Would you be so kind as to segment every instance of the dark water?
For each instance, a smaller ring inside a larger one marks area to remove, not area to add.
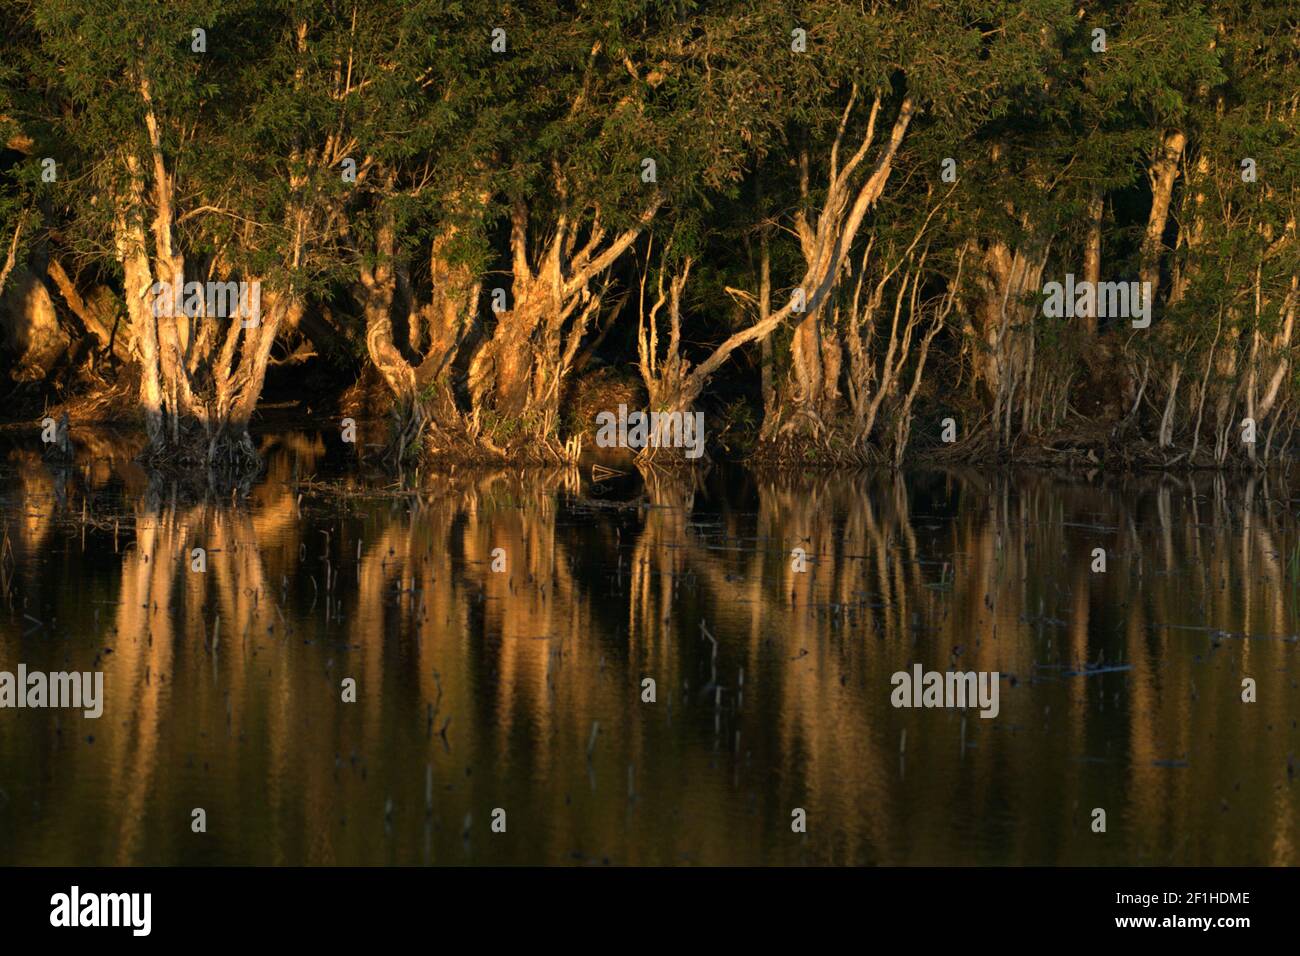
[[[587,468],[548,476],[424,477],[417,497],[342,472],[346,495],[319,493],[300,479],[341,475],[313,433],[264,438],[269,472],[247,495],[197,501],[140,471],[121,442],[84,448],[73,468],[54,470],[29,446],[0,452],[0,670],[103,670],[107,704],[99,721],[69,710],[0,710],[0,864],[843,863],[902,864],[1300,864],[1297,789],[1297,503],[1283,482],[1156,478],[1122,482],[965,473],[762,479],[717,467],[697,482],[626,475],[598,485]],[[891,673],[912,667],[1000,672],[1000,714],[891,707]],[[207,549],[207,573],[190,570],[193,547]],[[207,833],[191,832],[192,809],[206,810]],[[1254,678],[1258,702],[1242,703],[1242,678]],[[808,571],[792,570],[793,548],[809,552]],[[1107,549],[1107,571],[1092,572],[1094,547]],[[793,809],[806,810],[807,833],[792,833]],[[1106,833],[1092,832],[1093,808],[1106,809]],[[356,680],[357,702],[341,701],[343,679]],[[656,681],[657,702],[641,701],[645,677]],[[492,832],[493,809],[506,811],[506,833]],[[505,572],[491,571],[495,548],[504,549]]]

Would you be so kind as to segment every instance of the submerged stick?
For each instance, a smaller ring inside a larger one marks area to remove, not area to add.
[[[707,628],[705,621],[701,618],[700,625],[700,630],[703,637],[710,641],[712,646],[711,653],[711,683],[716,682],[716,665],[718,645],[717,641]]]

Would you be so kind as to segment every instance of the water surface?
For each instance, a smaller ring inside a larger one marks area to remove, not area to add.
[[[718,466],[695,480],[630,473],[597,483],[587,468],[545,475],[421,476],[418,494],[354,473],[312,432],[263,436],[267,474],[246,492],[199,495],[148,477],[122,441],[82,447],[72,468],[51,467],[31,444],[0,450],[0,670],[103,670],[107,704],[99,721],[65,710],[0,710],[0,864],[383,864],[574,863],[649,864],[1300,864],[1297,842],[1297,502],[1282,481],[1159,477],[1121,481],[965,472],[764,478]],[[914,666],[1000,672],[1000,714],[892,708],[890,676]],[[191,832],[192,809],[206,810],[207,833]],[[1256,681],[1257,703],[1241,702],[1243,677]],[[190,570],[194,547],[206,549],[206,573]],[[806,810],[807,833],[791,832],[793,809]],[[1106,833],[1092,832],[1093,808],[1106,809]],[[341,701],[344,678],[356,680],[357,702]],[[792,549],[808,552],[807,572],[793,570]],[[505,810],[506,833],[492,832],[494,809]],[[308,478],[345,487],[344,495],[319,490]],[[654,679],[657,701],[643,702],[644,679]],[[1097,547],[1106,550],[1106,572],[1092,571]]]

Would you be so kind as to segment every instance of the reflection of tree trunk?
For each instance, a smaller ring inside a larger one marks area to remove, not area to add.
[[[163,710],[171,690],[166,682],[172,679],[175,635],[170,625],[173,581],[181,569],[177,561],[183,544],[178,537],[174,516],[146,507],[137,511],[136,545],[123,561],[122,586],[116,624],[118,633],[137,635],[137,641],[119,644],[114,676],[137,690],[130,722],[132,732],[122,739],[112,762],[124,774],[117,787],[125,791],[120,817],[122,831],[118,841],[118,866],[133,863],[142,839],[141,822],[149,817],[146,801],[157,784],[157,768],[162,724],[166,718]]]
[[[170,776],[162,771],[174,753],[168,752],[166,726],[179,720],[181,704],[230,721],[227,733],[237,735],[236,718],[266,706],[260,695],[235,703],[246,690],[243,680],[254,659],[241,635],[247,635],[257,617],[270,615],[274,598],[258,544],[258,531],[248,511],[208,502],[184,508],[164,501],[164,487],[155,477],[141,495],[134,519],[135,542],[123,555],[114,630],[124,638],[116,642],[110,677],[106,682],[106,717],[114,713],[113,724],[125,723],[125,729],[105,734],[114,773],[113,794],[121,809],[116,864],[136,864],[153,841],[143,823],[151,818],[153,802],[166,802]],[[224,662],[226,691],[209,683],[200,672],[197,686],[180,684],[181,679],[196,676],[177,664],[178,659]],[[284,487],[258,516],[293,515],[292,493]],[[191,569],[191,549],[204,548],[208,567],[203,574]],[[272,747],[283,744],[287,729],[277,724],[268,735]],[[296,554],[296,546],[289,542],[284,552]],[[180,688],[199,691],[197,699]],[[279,541],[283,536],[264,526]],[[188,826],[188,818],[176,824]]]
[[[761,847],[772,813],[736,814],[683,831],[670,846],[637,844],[621,792],[630,761],[645,805],[716,800],[748,766],[781,768],[770,802],[851,823],[811,853],[864,862],[981,862],[979,843],[902,840],[910,799],[934,767],[956,765],[965,783],[938,815],[967,825],[970,807],[1006,797],[1008,818],[1037,821],[1013,833],[1017,862],[1097,861],[1082,793],[1090,757],[1124,765],[1111,786],[1144,819],[1167,820],[1134,845],[1153,863],[1188,851],[1177,835],[1223,814],[1214,784],[1155,764],[1184,758],[1229,717],[1244,722],[1221,746],[1218,778],[1244,781],[1229,803],[1289,835],[1294,808],[1270,798],[1287,785],[1287,736],[1266,733],[1287,718],[1287,642],[1267,637],[1294,632],[1276,502],[1288,492],[1260,478],[1229,499],[1226,484],[1137,479],[1110,491],[958,472],[907,484],[886,472],[759,481],[756,510],[709,506],[706,522],[691,514],[700,485],[682,474],[646,473],[647,508],[615,521],[557,521],[557,485],[503,479],[436,483],[429,496],[346,523],[329,544],[346,620],[322,625],[323,608],[282,607],[294,638],[285,642],[275,606],[283,578],[302,583],[323,536],[297,540],[293,491],[268,483],[248,513],[210,505],[170,509],[140,490],[135,545],[123,552],[105,718],[75,758],[109,784],[99,802],[66,788],[41,802],[50,821],[118,864],[195,860],[186,810],[206,805],[212,829],[255,796],[261,829],[227,847],[284,863],[375,860],[418,841],[425,762],[435,777],[429,823],[442,853],[461,854],[459,826],[469,805],[479,825],[486,795],[471,779],[580,779],[582,786],[535,788],[532,810],[561,822],[531,853],[560,860],[575,847],[601,845],[622,860],[737,859],[733,845]],[[1000,720],[982,721],[972,712],[927,715],[888,707],[888,675],[918,662],[927,669],[1002,672]],[[55,518],[31,523],[50,490],[34,458],[18,470],[31,483],[14,546],[23,568]],[[1190,668],[1177,623],[1246,634],[1209,655],[1232,653],[1234,666]],[[1050,788],[1004,788],[1001,770],[1009,759],[1058,767]],[[1231,862],[1293,862],[1272,837],[1248,843]],[[342,676],[359,677],[358,705],[321,720]],[[696,625],[703,616],[718,640],[717,685],[702,695],[712,652]],[[158,839],[146,821],[180,808],[179,840]],[[374,849],[386,797],[392,796],[397,840]],[[1112,677],[1064,675],[1087,660],[1132,667]],[[1107,575],[1088,572],[1091,547],[1114,542]],[[1241,676],[1257,677],[1261,703],[1240,714]],[[214,773],[184,769],[199,732]],[[194,574],[182,558],[192,545],[209,548],[208,573]],[[816,560],[807,573],[791,569],[789,548],[804,546]],[[24,766],[48,747],[9,736]],[[1064,578],[1038,568],[1043,554],[1066,555]],[[591,761],[595,793],[584,785],[593,719],[601,724]],[[640,703],[640,678],[656,678],[658,705]],[[19,833],[15,854],[51,848]],[[108,805],[113,842],[94,843]],[[489,570],[495,547],[509,553],[506,573]],[[1009,735],[999,730],[1029,721],[1044,733]],[[0,652],[15,653],[14,630],[1,628]],[[215,613],[221,614],[220,649],[210,648]],[[292,473],[269,453],[273,476]],[[1133,828],[1111,812],[1112,833]],[[361,568],[351,564],[362,526]]]
[[[672,632],[668,611],[673,607],[675,589],[688,564],[689,534],[687,530],[691,517],[698,478],[695,473],[665,472],[642,464],[641,469],[650,506],[644,513],[644,522],[632,553],[630,596],[630,618],[633,630],[649,642],[648,653],[657,658],[665,655]]]

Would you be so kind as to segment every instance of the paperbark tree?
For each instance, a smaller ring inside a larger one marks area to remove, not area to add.
[[[150,453],[156,460],[191,459],[205,464],[247,468],[258,461],[247,429],[263,384],[271,347],[282,322],[303,306],[290,295],[262,289],[260,276],[241,275],[235,309],[228,298],[232,275],[218,259],[210,264],[207,283],[200,283],[192,266],[189,274],[178,226],[176,178],[169,163],[147,63],[136,63],[134,81],[147,138],[147,161],[128,145],[120,155],[125,183],[115,195],[114,237],[117,256],[125,277],[127,310],[138,349],[141,379],[140,400],[150,441]],[[222,285],[223,301],[210,294],[214,281]]]
[[[408,333],[404,346],[395,330],[396,297],[403,260],[396,247],[396,232],[391,209],[382,212],[373,260],[362,261],[359,271],[367,353],[394,398],[394,433],[387,453],[394,464],[400,463],[410,450],[426,446],[426,437],[444,447],[465,435],[468,424],[455,402],[448,380],[455,356],[473,331],[482,287],[481,275],[471,265],[448,258],[448,248],[455,242],[457,226],[446,224],[431,242],[429,251],[430,299],[423,303],[408,295],[403,319]]]
[[[689,259],[670,281],[668,294],[663,291],[661,270],[659,297],[647,316],[643,310],[638,346],[641,373],[652,399],[652,411],[688,412],[711,378],[736,349],[766,338],[791,317],[806,312],[816,315],[830,296],[867,213],[883,191],[892,163],[916,109],[911,98],[904,95],[897,108],[890,132],[868,173],[859,174],[874,140],[884,97],[876,93],[865,129],[852,156],[841,168],[838,158],[847,119],[856,101],[856,89],[844,112],[845,120],[831,146],[829,184],[815,222],[804,216],[799,219],[805,268],[798,290],[783,306],[748,327],[729,336],[694,366],[681,353],[681,298],[690,266]],[[665,301],[670,301],[668,338],[664,355],[658,355],[658,318]]]
[[[577,228],[563,212],[536,258],[529,255],[527,205],[518,200],[511,213],[512,285],[510,307],[497,315],[493,333],[476,355],[470,370],[469,384],[476,414],[493,413],[499,420],[517,421],[533,415],[527,431],[545,440],[554,432],[562,387],[570,371],[577,349],[605,298],[606,288],[592,289],[592,285],[629,248],[660,207],[662,199],[656,195],[649,200],[638,222],[610,236],[601,221],[599,208],[595,209],[581,245],[577,247]]]
[[[842,248],[840,260],[852,245],[864,212],[878,201],[893,169],[894,160],[916,108],[910,96],[902,99],[893,128],[869,176],[862,182],[854,201],[855,219],[849,220],[850,182],[873,141],[882,104],[881,91],[875,92],[867,119],[865,136],[843,169],[839,169],[839,150],[858,98],[858,87],[854,85],[829,154],[829,185],[814,228],[803,205],[794,216],[794,227],[805,263],[811,272],[824,267],[822,260]],[[791,383],[793,387],[787,423],[803,429],[810,425],[819,432],[826,432],[825,419],[833,412],[838,396],[841,350],[837,328],[823,307],[824,297],[808,303],[806,312],[795,328],[792,342]],[[808,157],[803,152],[800,162],[800,192],[805,202],[809,194]],[[801,286],[795,294],[802,297],[806,290]],[[834,235],[828,248],[826,236]]]

